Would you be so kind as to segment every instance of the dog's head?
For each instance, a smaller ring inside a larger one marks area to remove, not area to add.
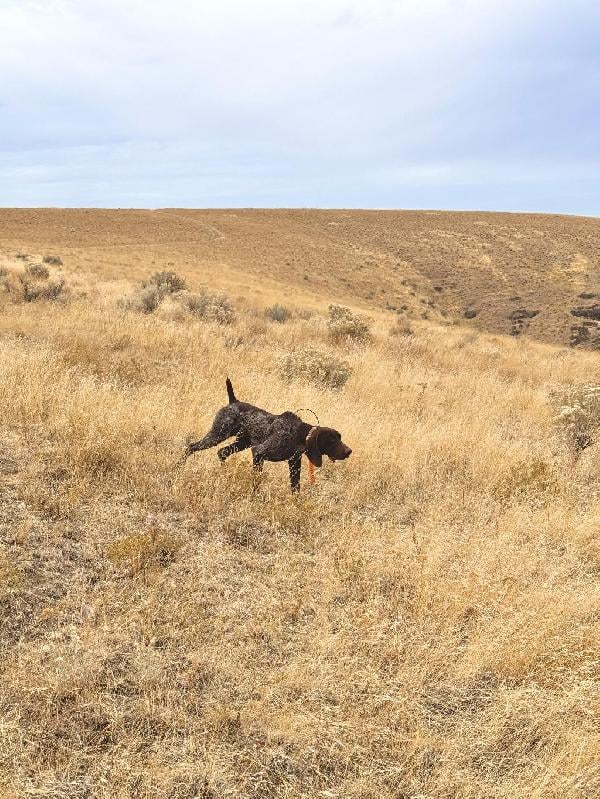
[[[306,454],[310,461],[317,467],[321,467],[323,455],[326,455],[331,461],[344,460],[351,456],[352,450],[342,440],[341,435],[337,430],[327,427],[313,427],[306,438]]]

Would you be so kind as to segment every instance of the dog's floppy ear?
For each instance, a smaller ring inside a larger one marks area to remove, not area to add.
[[[322,465],[322,453],[318,447],[319,428],[314,427],[309,433],[306,439],[306,454],[310,461],[314,466],[321,467]]]

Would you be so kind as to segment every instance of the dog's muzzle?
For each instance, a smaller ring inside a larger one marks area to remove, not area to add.
[[[352,449],[344,445],[343,449],[341,449],[333,456],[328,456],[332,462],[344,460],[348,458],[352,453]]]

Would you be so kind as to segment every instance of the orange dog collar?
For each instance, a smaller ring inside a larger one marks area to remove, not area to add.
[[[307,454],[308,466],[308,485],[315,485],[315,467]],[[311,436],[313,432],[317,431],[319,429],[316,427],[312,427],[307,436],[307,440]]]

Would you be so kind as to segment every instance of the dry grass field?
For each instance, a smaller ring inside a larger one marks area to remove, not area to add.
[[[523,217],[509,223],[544,242],[565,242],[589,264],[555,284],[549,261],[503,279],[499,259],[454,269],[427,319],[416,311],[432,279],[397,246],[384,266],[385,215],[378,216],[377,230],[358,212],[352,242],[365,268],[352,267],[349,244],[333,261],[333,236],[343,239],[343,212],[296,214],[293,237],[264,212],[0,212],[0,796],[54,799],[313,799],[592,799],[599,795],[600,465],[600,363],[597,351],[553,345],[569,337],[564,297],[588,291],[598,265],[597,221]],[[178,465],[187,439],[205,433],[216,409],[226,402],[224,376],[230,375],[238,397],[275,411],[310,407],[354,449],[349,461],[324,465],[311,488],[304,469],[301,495],[290,496],[286,464],[268,464],[258,485],[252,479],[248,451],[220,465],[213,449]],[[501,300],[543,285],[545,295],[532,298],[554,327],[512,337],[495,331],[491,294],[479,293],[480,315],[464,320],[465,286],[505,285]],[[330,302],[369,317],[370,336],[361,336],[356,318],[332,332]],[[502,215],[466,215],[454,228],[479,241],[484,217],[500,237]],[[430,252],[422,261],[446,263],[453,243],[429,229]],[[173,270],[187,282],[187,291],[160,280],[141,286],[159,270]],[[405,279],[417,286],[404,315],[384,307],[401,302]],[[247,265],[241,247],[225,247],[243,216]],[[169,238],[160,228],[162,217],[183,227]],[[425,239],[415,215],[411,253]]]
[[[404,317],[437,321],[454,318],[475,329],[517,336],[524,334],[545,342],[600,347],[600,224],[599,219],[536,214],[370,211],[260,210],[118,210],[4,209],[0,211],[0,242],[6,248],[60,252],[71,268],[112,280],[147,276],[149,269],[173,269],[194,274],[198,280],[240,292],[284,292],[302,302],[313,294],[391,311]]]

